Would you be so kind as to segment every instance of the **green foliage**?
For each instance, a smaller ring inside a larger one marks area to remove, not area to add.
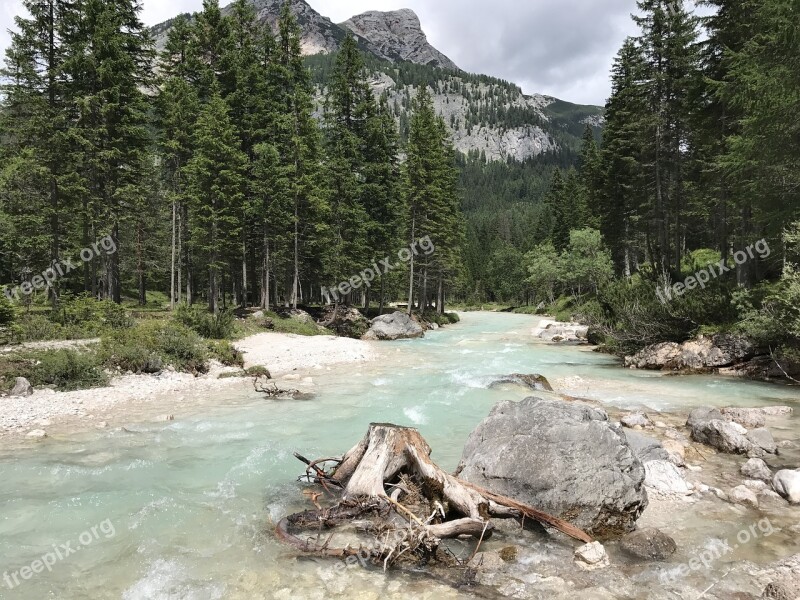
[[[17,317],[16,311],[12,303],[4,296],[0,295],[0,328],[6,328],[14,324]]]
[[[66,349],[19,353],[3,359],[2,370],[6,378],[25,377],[34,387],[53,386],[60,391],[68,391],[105,386],[108,382],[108,377],[103,370],[103,366],[96,352],[92,351],[87,352]]]
[[[99,333],[108,328],[122,329],[132,327],[134,323],[130,315],[122,306],[109,300],[98,301],[86,293],[73,297],[66,295],[62,298],[57,309],[53,311],[50,318],[54,322],[68,328],[75,327],[87,332],[94,332]]]
[[[244,358],[242,353],[238,350],[227,340],[217,340],[208,342],[209,357],[217,360],[226,366],[234,366],[244,368]]]
[[[207,339],[220,340],[230,339],[234,335],[236,323],[235,317],[232,311],[221,311],[216,314],[211,313],[207,310],[200,307],[191,307],[185,304],[180,304],[175,313],[175,320]]]
[[[158,372],[169,365],[179,371],[202,373],[206,371],[209,353],[205,342],[197,333],[179,323],[171,322],[152,321],[142,323],[135,328],[114,331],[102,339],[100,352],[104,363],[109,367],[136,373]]]

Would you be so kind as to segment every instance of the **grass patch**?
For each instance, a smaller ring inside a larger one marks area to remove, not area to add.
[[[103,368],[102,362],[97,352],[93,351],[81,352],[75,350],[61,349],[19,353],[4,358],[0,367],[6,381],[6,387],[10,387],[16,377],[24,377],[35,387],[53,386],[60,391],[70,391],[104,386],[108,384],[109,379]]]

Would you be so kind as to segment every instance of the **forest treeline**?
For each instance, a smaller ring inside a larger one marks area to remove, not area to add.
[[[151,35],[140,19],[138,0],[24,1],[28,16],[18,17],[3,72],[0,150],[0,281],[18,286],[50,265],[72,258],[78,263],[73,272],[58,278],[46,292],[55,304],[63,294],[85,293],[119,303],[127,295],[145,305],[149,291],[166,292],[172,303],[206,303],[213,313],[230,306],[288,306],[321,301],[321,287],[335,285],[427,235],[437,249],[401,274],[393,275],[346,299],[357,305],[411,296],[419,305],[444,307],[444,297],[459,276],[463,226],[454,153],[445,126],[425,88],[413,98],[406,142],[401,144],[397,125],[385,98],[375,98],[368,83],[364,60],[353,37],[346,37],[333,65],[323,98],[323,116],[316,115],[315,87],[301,53],[299,25],[285,4],[276,31],[258,22],[251,2],[237,0],[225,16],[216,0],[205,0],[201,13],[174,19],[164,48],[156,53]],[[108,239],[116,250],[81,261],[77,258],[100,239]]]
[[[602,143],[597,145],[588,129],[576,168],[555,170],[543,203],[527,230],[536,237],[535,248],[510,242],[494,250],[490,264],[519,261],[524,267],[515,270],[489,269],[490,287],[508,302],[550,303],[561,295],[560,307],[573,316],[582,316],[609,335],[607,341],[624,352],[664,339],[679,341],[703,331],[742,331],[770,351],[780,348],[796,360],[800,326],[800,288],[797,221],[800,217],[800,102],[800,20],[793,0],[707,0],[712,16],[699,18],[687,9],[688,3],[665,0],[640,0],[635,18],[641,33],[626,40],[616,57],[611,75],[613,92],[607,103]],[[680,294],[663,294],[712,262],[723,273],[718,279]],[[752,247],[762,240],[772,251],[753,254]]]

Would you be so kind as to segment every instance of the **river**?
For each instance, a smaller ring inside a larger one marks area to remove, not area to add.
[[[797,402],[797,389],[715,377],[671,377],[621,369],[612,358],[577,347],[551,345],[535,341],[530,334],[538,319],[529,316],[487,313],[466,313],[461,324],[428,334],[426,339],[385,344],[383,361],[343,367],[315,376],[319,394],[311,401],[269,401],[255,393],[220,398],[197,413],[164,423],[131,423],[125,427],[70,435],[0,451],[0,576],[0,598],[49,599],[197,600],[270,598],[440,598],[469,596],[421,579],[354,568],[338,573],[329,562],[298,558],[271,535],[275,521],[297,508],[309,508],[296,477],[304,471],[291,452],[317,457],[341,454],[361,438],[371,421],[417,426],[434,449],[434,460],[450,471],[456,466],[466,437],[498,400],[521,398],[519,389],[486,389],[493,378],[510,373],[541,373],[571,393],[618,406],[677,411],[701,404],[756,406]]]

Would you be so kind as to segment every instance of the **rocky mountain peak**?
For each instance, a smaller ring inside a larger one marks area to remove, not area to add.
[[[430,44],[422,28],[420,19],[412,9],[401,9],[394,11],[385,12],[377,11],[369,11],[353,17],[340,25],[363,39],[367,40],[375,53],[384,58],[391,60],[401,60],[448,69],[460,70],[454,62]]]

